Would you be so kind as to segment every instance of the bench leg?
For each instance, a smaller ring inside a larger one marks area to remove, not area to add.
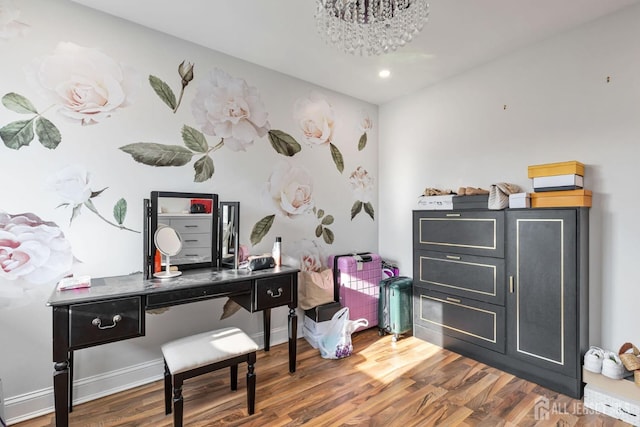
[[[183,423],[183,400],[182,391],[183,379],[180,377],[174,377],[173,392],[173,400],[174,422],[174,427],[182,427]]]
[[[231,365],[230,368],[230,374],[231,390],[236,392],[237,388],[238,366],[237,364],[235,365]]]
[[[256,376],[254,372],[254,365],[256,361],[256,353],[254,352],[248,355],[248,359],[247,361],[248,365],[247,380],[247,398],[248,414],[250,415],[254,414],[255,410],[255,402],[256,380]]]
[[[164,384],[165,406],[165,414],[167,415],[172,412],[172,405],[171,401],[172,393],[172,379],[171,374],[165,361],[164,366]]]

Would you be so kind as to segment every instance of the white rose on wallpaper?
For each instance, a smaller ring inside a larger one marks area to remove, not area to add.
[[[91,174],[82,166],[73,165],[65,168],[52,175],[47,182],[47,187],[58,194],[63,202],[57,207],[71,207],[72,211],[70,223],[79,215],[83,205],[105,222],[119,229],[139,233],[139,231],[133,230],[124,226],[123,223],[126,217],[127,209],[127,205],[126,200],[122,198],[117,201],[113,209],[113,214],[116,224],[104,217],[97,209],[92,200],[100,195],[106,188],[96,191],[91,190]]]
[[[366,213],[374,220],[374,208],[370,201],[372,197],[374,188],[374,180],[372,176],[370,176],[367,170],[360,166],[349,176],[349,184],[356,200],[351,210],[351,219],[361,212],[363,208]]]
[[[359,139],[358,144],[358,149],[359,151],[363,150],[366,146],[368,137],[367,134],[373,127],[373,122],[368,113],[364,109],[361,113],[361,117],[359,125],[360,130],[362,133]]]
[[[234,151],[245,151],[247,146],[251,145],[255,139],[265,136],[270,129],[267,112],[256,88],[248,86],[244,79],[234,78],[224,71],[219,69],[214,69],[200,82],[194,99],[192,103],[192,112],[196,122],[202,131],[206,134],[223,138],[225,146]]]
[[[70,272],[74,260],[70,244],[56,224],[52,222],[45,222],[34,214],[30,213],[11,215],[0,211],[0,279],[11,280],[23,279],[28,283],[41,285],[54,282]],[[2,293],[5,297],[9,294],[15,294],[15,288],[11,292]],[[4,286],[0,281],[0,288]]]
[[[312,91],[308,97],[298,99],[294,105],[294,118],[303,134],[307,143],[310,147],[323,146],[328,145],[335,165],[339,172],[342,173],[344,169],[344,160],[340,151],[333,142],[334,138],[335,117],[333,109],[327,98],[322,94],[318,92]]]
[[[310,146],[328,144],[332,142],[335,123],[334,112],[332,107],[327,99],[323,94],[314,91],[310,93],[309,97],[298,99],[294,105],[294,119],[298,124],[307,141]]]
[[[0,40],[9,40],[25,34],[29,30],[29,25],[18,21],[21,12],[13,4],[13,3],[7,0],[0,0]]]
[[[90,175],[87,170],[80,166],[72,165],[61,170],[52,176],[49,181],[49,187],[55,191],[65,203],[75,207],[84,203],[89,200],[92,194],[90,179]]]
[[[308,212],[312,210],[314,206],[313,191],[313,180],[309,173],[301,167],[293,165],[291,162],[280,162],[273,171],[266,185],[265,193],[265,197],[268,203],[281,215],[292,218]]]
[[[27,78],[42,91],[46,97],[58,107],[58,112],[71,121],[86,125],[99,123],[121,109],[131,104],[135,91],[141,84],[140,74],[132,68],[117,62],[112,58],[96,49],[83,47],[69,42],[61,42],[57,46],[53,54],[37,59],[27,70]]]
[[[313,271],[318,272],[322,270],[326,267],[326,262],[327,256],[319,245],[314,241],[306,239],[302,239],[302,240],[295,242],[291,245],[286,246],[290,249],[284,255],[284,264],[298,268],[302,271]]]
[[[367,170],[360,166],[350,175],[349,180],[350,187],[356,199],[366,202],[370,201],[374,188],[374,179],[369,174]]]

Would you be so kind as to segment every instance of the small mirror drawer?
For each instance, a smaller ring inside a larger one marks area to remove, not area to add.
[[[107,301],[71,305],[69,310],[70,336],[70,348],[75,349],[144,335],[144,313],[140,296]]]
[[[286,276],[282,276],[265,279],[258,279],[256,282],[255,296],[256,310],[261,310],[274,307],[281,306],[293,301],[293,285],[291,276],[287,275]]]

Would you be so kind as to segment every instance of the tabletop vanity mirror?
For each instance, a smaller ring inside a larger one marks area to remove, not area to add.
[[[154,243],[157,249],[165,258],[165,266],[164,270],[154,272],[154,277],[161,278],[170,278],[179,276],[183,273],[178,270],[171,270],[171,257],[179,254],[183,246],[181,235],[177,233],[175,229],[169,226],[163,226],[156,229],[154,236]]]
[[[143,270],[145,278],[150,279],[158,269],[155,265],[157,246],[154,238],[156,231],[164,226],[168,226],[176,231],[182,242],[181,250],[171,257],[171,264],[181,270],[196,268],[219,267],[219,220],[219,207],[217,194],[203,193],[152,191],[149,199],[145,199],[144,241],[143,246],[144,255]]]
[[[219,249],[221,266],[228,268],[237,268],[240,260],[239,249],[239,216],[240,202],[220,202],[220,245]]]

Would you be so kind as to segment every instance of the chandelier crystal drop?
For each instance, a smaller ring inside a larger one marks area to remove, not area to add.
[[[429,6],[426,0],[316,0],[317,6],[315,16],[318,31],[323,39],[329,44],[334,45],[346,53],[373,56],[391,52],[411,41],[416,34],[421,31],[428,18],[429,12]]]

